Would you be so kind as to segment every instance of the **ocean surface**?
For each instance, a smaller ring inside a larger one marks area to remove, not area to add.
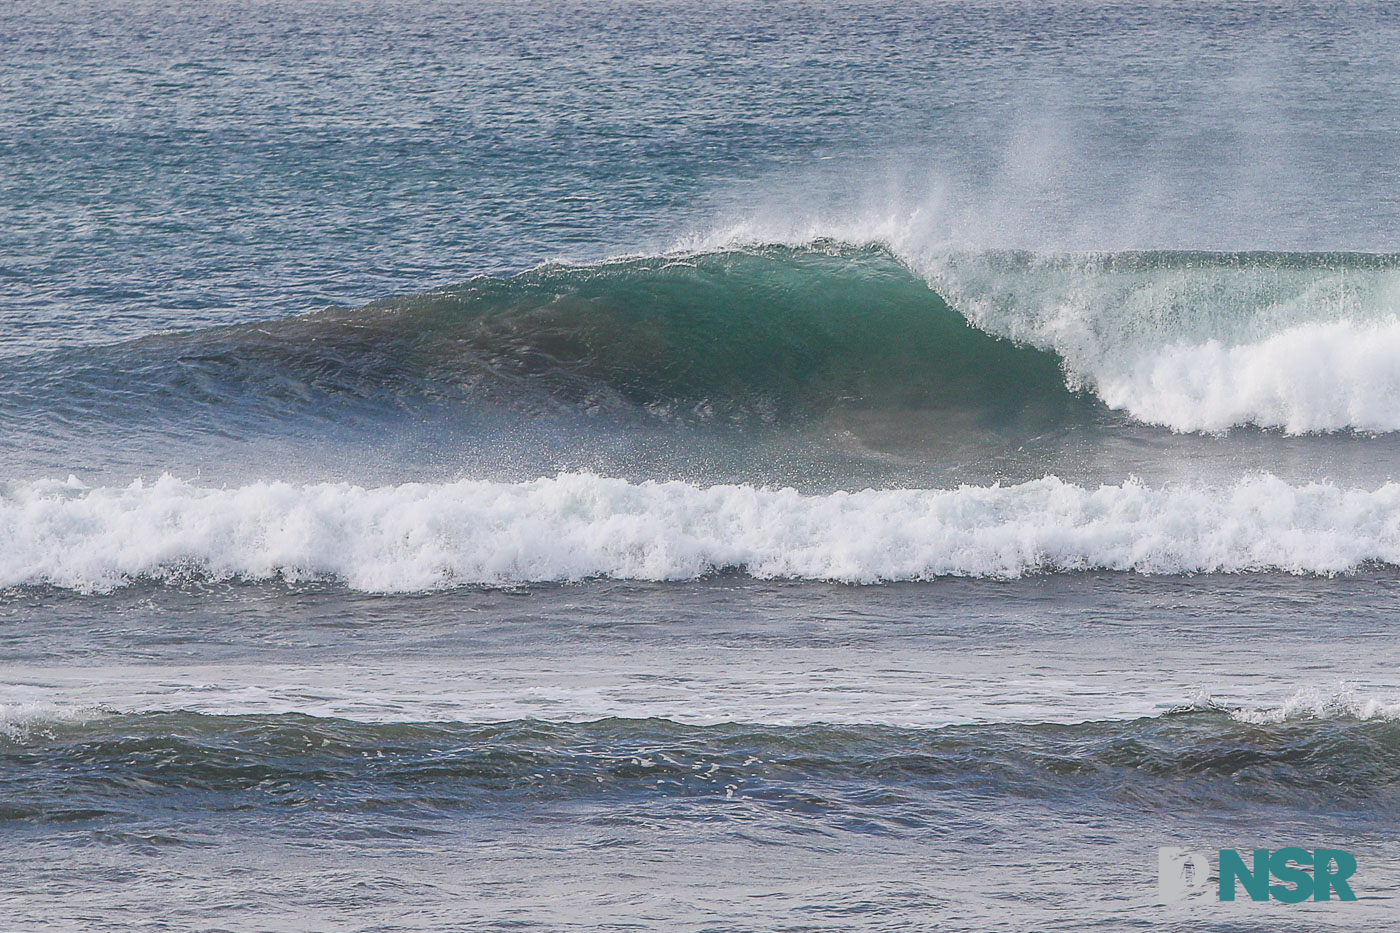
[[[1391,931],[1400,910],[1400,13],[1386,3],[581,2],[10,0],[0,10],[0,932],[107,931]],[[1159,902],[1158,847],[1345,849],[1358,859],[1354,903]]]

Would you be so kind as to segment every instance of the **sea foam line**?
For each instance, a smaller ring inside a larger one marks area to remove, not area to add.
[[[1051,477],[1011,486],[878,490],[805,495],[789,488],[626,481],[581,472],[514,484],[476,480],[367,488],[346,484],[257,483],[235,488],[205,488],[173,477],[121,487],[88,488],[75,480],[14,483],[0,488],[0,586],[51,585],[87,591],[112,589],[140,578],[335,578],[364,591],[420,591],[458,585],[580,580],[596,576],[655,581],[692,579],[725,568],[764,578],[800,578],[858,583],[928,579],[944,575],[1013,577],[1032,572],[1102,569],[1167,574],[1269,570],[1323,574],[1349,571],[1369,562],[1400,564],[1400,485],[1389,483],[1370,491],[1317,483],[1294,486],[1270,475],[1248,478],[1231,485],[1151,488],[1137,482],[1086,488]]]
[[[285,684],[241,682],[222,689],[208,683],[185,685],[162,680],[154,690],[131,692],[128,684],[98,682],[77,691],[49,691],[51,699],[5,702],[6,685],[0,684],[0,746],[51,737],[56,727],[81,726],[119,717],[177,713],[274,719],[289,716],[368,724],[481,724],[526,721],[560,723],[590,723],[612,718],[661,720],[695,726],[735,723],[797,728],[816,725],[879,726],[903,729],[932,730],[973,725],[1066,724],[1144,721],[1183,714],[1217,713],[1243,724],[1255,726],[1331,721],[1400,722],[1400,704],[1393,695],[1366,695],[1346,683],[1304,687],[1271,702],[1257,696],[1251,705],[1223,702],[1204,690],[1186,704],[1173,706],[1145,701],[1115,704],[1113,694],[1078,695],[1074,707],[979,702],[923,704],[914,710],[896,694],[870,698],[874,706],[857,700],[838,707],[824,705],[797,710],[770,706],[763,695],[747,697],[742,704],[726,704],[722,696],[709,695],[710,702],[645,700],[640,703],[570,706],[568,698],[533,690],[516,693],[509,705],[476,702],[479,697],[398,691],[390,704],[381,696],[352,689],[331,690],[319,685],[314,698]],[[116,701],[92,702],[93,691],[117,695]],[[530,702],[545,695],[545,702]]]

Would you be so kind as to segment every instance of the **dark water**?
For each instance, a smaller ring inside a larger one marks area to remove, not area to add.
[[[117,928],[154,919],[205,928],[377,927],[458,928],[463,922],[538,927],[900,928],[942,922],[965,928],[1232,927],[1383,929],[1392,910],[1396,730],[1389,707],[1367,708],[1394,676],[1383,619],[1396,597],[1391,573],[1330,580],[1274,575],[1158,579],[1097,574],[857,588],[724,577],[683,584],[612,583],[393,597],[352,594],[337,586],[134,586],[74,604],[58,590],[12,595],[4,609],[5,650],[28,675],[10,688],[24,717],[9,721],[3,773],[7,846],[16,857],[0,891],[20,922]],[[1155,906],[1155,845],[1278,846],[1294,839],[1345,840],[1366,871],[1355,904]]]
[[[1393,927],[1400,702],[1393,624],[1400,562],[1400,211],[1396,202],[1397,15],[1379,4],[579,4],[215,3],[180,8],[129,1],[0,9],[0,929],[447,930],[1380,929]],[[1342,848],[1357,856],[1356,903],[1158,902],[1157,849],[1281,848]]]

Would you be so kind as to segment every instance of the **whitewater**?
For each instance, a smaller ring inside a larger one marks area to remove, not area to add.
[[[514,484],[473,480],[373,488],[341,484],[260,483],[233,489],[205,488],[169,476],[120,488],[87,488],[75,479],[8,486],[0,497],[0,586],[53,585],[88,591],[108,589],[143,578],[177,581],[195,576],[250,579],[334,577],[361,591],[404,592],[462,585],[584,580],[597,576],[656,581],[688,579],[732,569],[760,578],[780,577],[862,583],[956,576],[1013,577],[1040,571],[1116,570],[1166,574],[1279,570],[1297,573],[1339,573],[1371,564],[1400,564],[1400,483],[1367,491],[1317,483],[1295,487],[1269,475],[1245,479],[1230,487],[1149,488],[1138,483],[1088,489],[1051,478],[1016,485],[933,490],[868,490],[813,496],[786,489],[647,481],[639,484],[584,473]]]

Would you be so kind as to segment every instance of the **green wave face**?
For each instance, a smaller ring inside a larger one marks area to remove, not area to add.
[[[448,291],[376,304],[346,317],[330,316],[324,323],[376,328],[390,341],[402,340],[433,383],[481,389],[497,397],[547,398],[590,406],[626,403],[669,417],[768,421],[844,408],[906,409],[975,408],[989,418],[1007,418],[1031,406],[1067,408],[1080,403],[1066,391],[1057,356],[979,331],[884,249],[819,247],[711,253],[680,259],[634,259],[587,267],[546,267],[509,279],[479,279]]]
[[[392,407],[423,398],[527,412],[629,412],[663,420],[776,425],[837,411],[941,411],[992,423],[1033,411],[1058,415],[1085,408],[1090,402],[1066,389],[1058,356],[976,329],[886,249],[817,244],[800,248],[772,247],[676,257],[624,259],[587,266],[549,265],[511,277],[479,276],[457,287],[271,322],[161,335],[111,347],[74,350],[46,359],[8,387],[9,394],[53,399],[60,408],[94,406],[123,380],[163,396],[168,406],[295,418],[347,400]]]

